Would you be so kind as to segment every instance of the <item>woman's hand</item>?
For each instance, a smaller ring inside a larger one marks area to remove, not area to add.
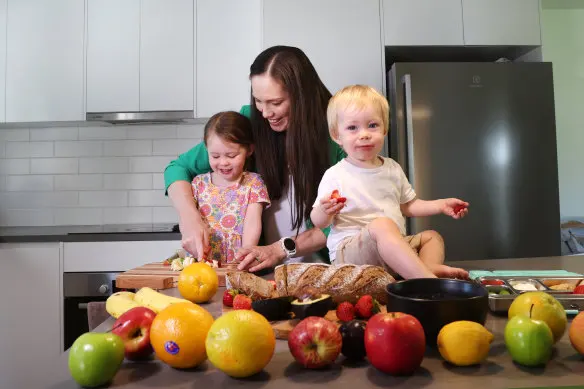
[[[443,199],[442,213],[446,215],[451,217],[455,219],[460,219],[464,217],[468,214],[468,209],[469,203],[466,202],[459,199],[453,198]]]
[[[267,246],[254,246],[246,248],[241,248],[236,255],[236,261],[240,262],[238,266],[238,270],[247,270],[251,272],[255,272],[262,269],[273,267],[280,264],[285,257],[286,256],[279,242],[279,241]]]

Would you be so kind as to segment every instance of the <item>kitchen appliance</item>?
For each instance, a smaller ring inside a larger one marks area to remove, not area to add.
[[[151,111],[129,112],[90,112],[86,113],[86,121],[93,121],[106,122],[112,124],[158,124],[162,123],[166,124],[171,123],[182,123],[194,118],[194,110],[185,110],[183,111]]]
[[[445,240],[447,260],[462,260],[557,256],[561,254],[558,177],[552,67],[550,63],[411,62],[393,64],[388,74],[388,96],[391,106],[391,127],[387,142],[389,155],[401,165],[420,199],[429,200],[441,198],[457,197],[470,203],[469,214],[461,221],[441,215],[408,219],[407,228],[409,235],[429,229],[437,230]]]
[[[106,301],[109,296],[120,289],[116,288],[115,281],[118,272],[104,272],[76,273],[63,273],[63,290],[64,302],[63,306],[64,340],[64,351],[67,350],[78,337],[89,330],[87,310],[87,303],[95,301]]]

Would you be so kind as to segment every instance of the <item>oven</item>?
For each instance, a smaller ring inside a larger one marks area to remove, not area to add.
[[[88,321],[87,306],[88,302],[101,301],[106,301],[109,296],[118,290],[115,285],[115,279],[119,272],[98,272],[76,273],[71,272],[63,274],[63,292],[64,302],[63,307],[64,347],[64,351],[71,347],[72,343],[82,334],[89,331]]]

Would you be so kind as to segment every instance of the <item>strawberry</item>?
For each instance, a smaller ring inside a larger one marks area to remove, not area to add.
[[[346,202],[346,198],[341,196],[340,195],[339,191],[335,189],[332,193],[331,195],[331,199],[336,199],[338,203],[344,203]]]
[[[273,285],[274,289],[275,291],[276,289],[276,284],[275,280],[267,280]]]
[[[466,209],[466,206],[464,205],[459,204],[454,207],[453,211],[455,215],[459,213],[465,209]]]
[[[576,294],[584,294],[584,284],[580,285],[578,285],[575,289],[573,293]]]
[[[379,303],[374,299],[373,299],[371,295],[365,295],[360,298],[355,306],[355,310],[357,314],[357,316],[363,319],[367,319],[375,314],[380,312]]]
[[[340,321],[347,322],[353,320],[355,316],[355,307],[349,302],[341,302],[337,307],[336,313],[337,317]]]
[[[223,304],[228,307],[232,307],[233,305],[234,297],[239,293],[238,291],[234,289],[229,289],[231,290],[225,290],[224,294],[223,295]]]
[[[243,294],[237,294],[234,299],[233,302],[233,309],[240,309],[251,310],[251,304],[252,302],[251,298]]]

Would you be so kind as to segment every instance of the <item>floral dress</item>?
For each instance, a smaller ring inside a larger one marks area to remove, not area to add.
[[[208,259],[216,260],[221,263],[235,263],[235,254],[242,244],[244,221],[248,204],[253,203],[265,203],[268,207],[270,202],[267,189],[260,175],[249,172],[244,172],[240,182],[224,188],[218,187],[211,182],[211,173],[202,174],[195,177],[192,183],[195,201],[201,214],[207,221],[212,231],[210,242],[211,253]]]

